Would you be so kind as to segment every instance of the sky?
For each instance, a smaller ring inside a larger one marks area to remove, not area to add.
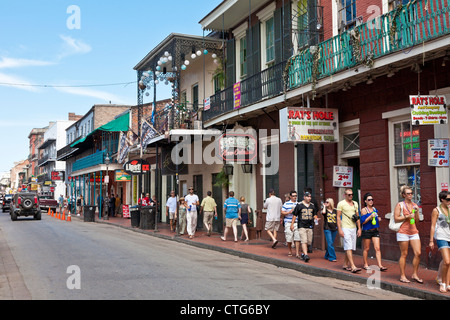
[[[68,114],[72,112],[82,116],[94,105],[107,103],[137,105],[137,84],[124,84],[137,81],[137,74],[133,68],[157,45],[171,33],[204,35],[199,22],[223,0],[201,0],[183,1],[179,0],[155,1],[132,0],[128,1],[110,0],[67,1],[63,0],[23,0],[19,1],[0,1],[0,128],[1,142],[0,173],[9,171],[16,161],[26,160],[29,154],[29,143],[28,136],[32,129],[46,127],[51,121],[68,120]],[[169,98],[169,91],[161,87],[159,99]],[[122,84],[111,86],[96,86],[106,84]]]

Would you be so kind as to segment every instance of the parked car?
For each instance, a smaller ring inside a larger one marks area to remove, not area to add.
[[[13,196],[12,194],[6,194],[3,199],[2,204],[2,209],[4,213],[7,209],[9,212],[11,205],[11,203]]]
[[[37,220],[41,220],[41,211],[38,197],[36,193],[28,192],[21,192],[14,195],[11,205],[11,209],[10,213],[11,215],[11,220],[16,221],[18,217],[24,217],[33,216]]]
[[[39,195],[39,201],[41,210],[46,212],[47,211],[50,209],[55,213],[58,206],[58,201],[54,199],[53,198],[52,196],[48,195]]]

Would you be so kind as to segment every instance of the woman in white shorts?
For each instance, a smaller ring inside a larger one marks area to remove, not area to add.
[[[417,273],[419,267],[421,251],[421,243],[419,233],[416,224],[419,220],[419,209],[418,205],[412,202],[413,194],[412,188],[407,186],[403,186],[400,191],[404,200],[397,204],[394,211],[394,218],[396,223],[403,222],[397,234],[397,240],[401,251],[401,255],[399,261],[400,273],[401,271],[400,281],[404,283],[410,283],[405,274],[406,258],[407,258],[409,246],[413,249],[414,256],[412,266],[413,264],[413,270],[412,279],[418,283],[423,284],[423,280],[419,278]]]

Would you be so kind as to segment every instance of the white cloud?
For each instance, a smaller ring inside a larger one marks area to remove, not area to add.
[[[58,91],[70,94],[95,98],[103,101],[107,103],[111,102],[113,104],[127,104],[123,99],[116,95],[108,92],[97,90],[86,88],[64,87],[56,87],[55,89]]]
[[[52,62],[38,60],[16,58],[0,57],[0,69],[14,68],[33,67],[38,67],[51,65],[55,64]]]
[[[89,53],[92,49],[93,48],[89,45],[80,40],[75,39],[69,36],[60,35],[60,37],[63,41],[63,45],[62,52],[59,56],[59,59],[61,59],[68,56],[78,54],[84,54]]]

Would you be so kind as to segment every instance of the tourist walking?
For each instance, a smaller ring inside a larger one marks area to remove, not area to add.
[[[361,271],[361,268],[357,268],[353,259],[353,252],[356,248],[357,237],[361,237],[361,230],[358,209],[358,205],[356,201],[353,201],[353,190],[350,188],[346,188],[344,194],[344,199],[338,203],[337,210],[337,223],[339,235],[344,239],[344,245],[345,257],[343,269],[355,273]]]
[[[440,205],[434,209],[433,208],[431,219],[430,241],[429,246],[433,251],[434,247],[434,242],[433,238],[436,240],[437,246],[441,254],[442,258],[440,269],[441,280],[440,285],[440,292],[444,293],[447,292],[450,282],[449,268],[450,264],[450,194],[447,190],[439,193]]]
[[[293,215],[294,208],[297,204],[297,191],[291,191],[288,195],[289,199],[283,204],[282,208],[281,213],[284,218],[283,220],[284,224],[285,237],[289,252],[288,251],[288,256],[293,256],[292,250],[293,245],[296,252],[296,256],[299,257],[300,237],[297,226],[296,225],[292,231],[291,226]]]
[[[200,205],[198,196],[194,193],[194,188],[190,186],[189,190],[189,194],[185,196],[185,199],[187,207],[187,212],[186,216],[187,220],[187,232],[189,236],[190,239],[194,238],[197,226],[197,219],[198,215],[197,208]]]
[[[312,195],[308,192],[304,193],[303,201],[299,202],[294,209],[293,214],[292,222],[290,227],[292,232],[296,224],[299,230],[300,240],[302,251],[301,257],[300,258],[306,262],[309,262],[310,258],[308,255],[308,245],[312,245],[314,222],[318,220],[317,209],[311,201]]]
[[[234,192],[230,190],[229,194],[229,198],[227,198],[224,204],[224,209],[225,213],[226,223],[224,234],[221,238],[221,240],[226,241],[227,236],[229,228],[232,228],[233,233],[234,237],[234,241],[237,242],[237,222],[241,216],[241,207],[239,202],[234,196]]]
[[[245,197],[241,196],[240,199],[241,212],[240,219],[241,224],[243,232],[242,232],[241,236],[241,240],[243,240],[243,238],[244,234],[246,239],[243,241],[249,241],[248,228],[247,228],[249,221],[249,214],[251,213],[251,209],[249,205],[245,202]]]
[[[184,234],[186,230],[187,223],[186,219],[187,207],[184,196],[183,198],[182,196],[179,200],[178,214],[175,215],[175,220],[178,220],[178,231],[180,235],[184,235]]]
[[[364,269],[367,270],[369,269],[368,260],[368,254],[370,247],[370,243],[373,242],[376,258],[380,271],[385,271],[388,269],[382,265],[381,253],[380,246],[380,242],[379,223],[381,219],[378,214],[378,210],[374,206],[374,199],[371,193],[366,193],[363,197],[363,199],[365,206],[361,211],[362,236],[363,246],[363,253]]]
[[[264,203],[264,209],[267,209],[265,229],[269,235],[272,241],[272,248],[275,249],[278,243],[277,237],[277,233],[279,229],[280,225],[281,213],[282,203],[281,199],[276,196],[275,192],[272,188],[269,192],[269,198],[266,199]]]
[[[176,222],[177,204],[177,199],[175,195],[175,191],[172,190],[170,193],[170,197],[168,199],[166,203],[166,216],[169,220],[170,228],[171,232],[175,232],[176,230]]]
[[[396,223],[402,223],[397,235],[397,241],[399,245],[401,253],[399,261],[399,266],[401,275],[399,280],[404,283],[410,283],[405,274],[406,260],[408,253],[409,245],[412,248],[414,256],[412,264],[413,266],[412,280],[423,285],[423,280],[419,278],[418,273],[421,251],[421,243],[419,233],[416,224],[419,220],[419,206],[412,201],[413,197],[413,191],[411,187],[407,186],[402,186],[400,191],[404,201],[399,202],[396,206],[394,212],[394,218]]]
[[[325,238],[327,243],[327,246],[324,258],[332,262],[337,262],[336,252],[335,251],[334,244],[337,234],[338,230],[337,223],[337,211],[334,206],[334,199],[328,198],[324,203],[322,210],[322,214],[324,219],[323,225]]]
[[[115,215],[115,206],[116,200],[114,194],[111,194],[111,196],[109,200],[109,204],[108,211],[109,216],[114,217]]]
[[[217,215],[217,205],[215,201],[212,197],[212,193],[213,192],[209,191],[207,193],[207,197],[202,200],[200,207],[200,215],[203,211],[203,224],[205,225],[207,233],[206,232],[207,236],[211,236],[212,231],[213,227],[213,218],[218,216]]]

